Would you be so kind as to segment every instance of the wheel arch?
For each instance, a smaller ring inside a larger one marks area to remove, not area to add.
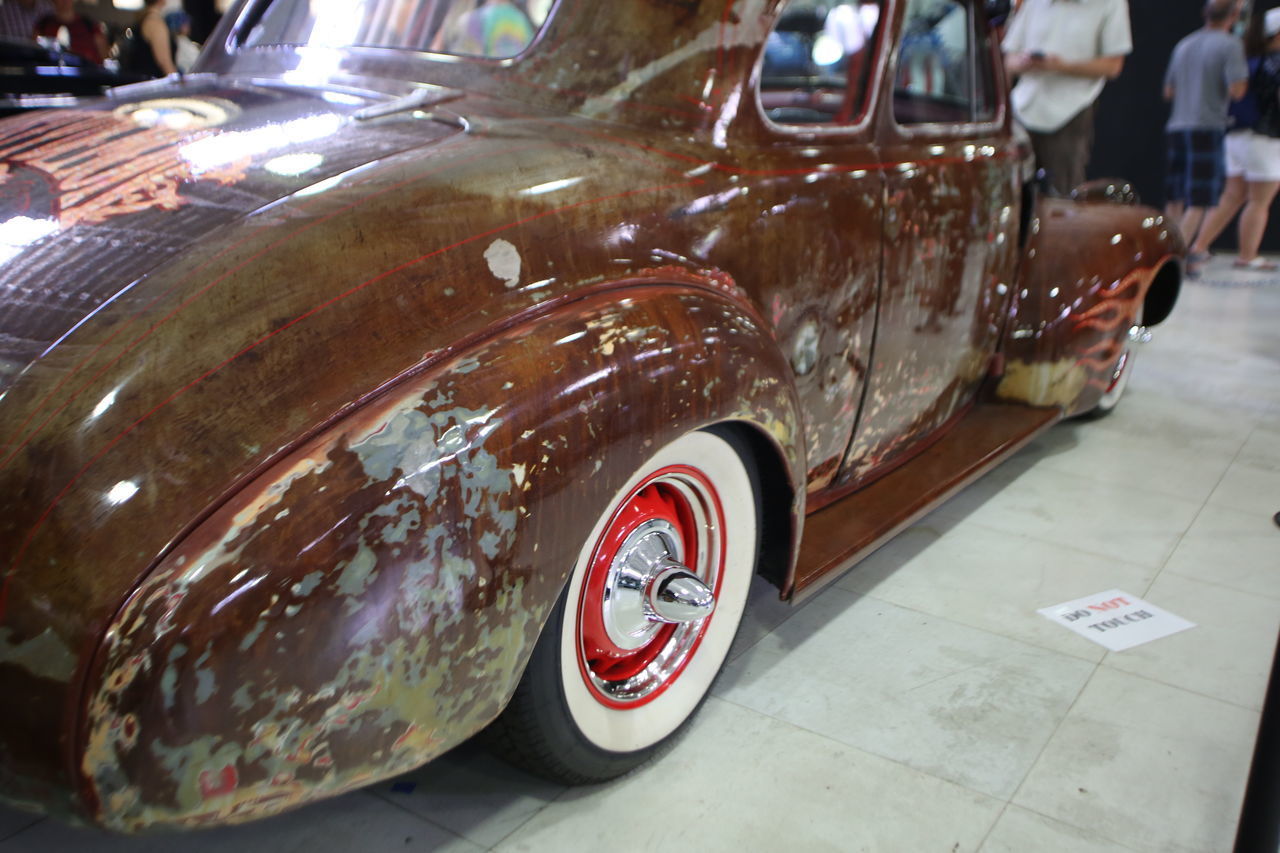
[[[758,552],[756,573],[780,590],[785,588],[793,571],[800,533],[799,516],[795,512],[796,493],[783,455],[765,432],[756,425],[742,421],[731,421],[714,426],[713,430],[728,436],[750,455],[757,483],[760,514]]]
[[[1169,257],[1157,270],[1145,297],[1143,307],[1143,324],[1149,326],[1161,324],[1170,316],[1179,297],[1184,276],[1183,264],[1179,258]]]
[[[760,566],[774,582],[790,571],[803,504],[803,451],[798,407],[786,365],[766,327],[730,295],[685,284],[642,283],[600,291],[435,358],[267,467],[175,544],[119,611],[95,657],[86,686],[77,763],[97,820],[117,830],[249,820],[361,785],[423,763],[481,728],[504,706],[571,567],[577,515],[617,488],[632,462],[673,434],[708,427],[729,431],[750,448],[761,478],[766,520],[785,506],[784,521],[767,521]]]
[[[1094,409],[1109,384],[1111,369],[1126,345],[1133,320],[1140,308],[1148,325],[1165,320],[1172,311],[1180,290],[1182,243],[1176,229],[1168,228],[1156,210],[1125,204],[1096,204],[1057,199],[1040,199],[1003,343],[1004,370],[995,391],[999,399],[1036,406],[1058,407],[1068,416]]]

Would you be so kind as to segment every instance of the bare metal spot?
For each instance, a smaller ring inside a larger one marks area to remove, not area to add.
[[[484,257],[493,275],[503,281],[507,288],[514,288],[519,284],[522,262],[518,251],[514,245],[504,239],[497,239],[485,250]]]
[[[76,660],[72,651],[54,632],[52,628],[47,628],[43,633],[24,643],[12,643],[13,632],[8,628],[0,628],[0,662],[19,667],[37,676],[62,681],[69,681],[74,671]]]

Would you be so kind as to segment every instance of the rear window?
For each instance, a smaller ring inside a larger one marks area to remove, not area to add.
[[[251,14],[243,45],[249,47],[276,45],[302,45],[322,47],[366,47],[408,49],[482,58],[510,58],[525,51],[547,20],[554,0],[263,0]]]

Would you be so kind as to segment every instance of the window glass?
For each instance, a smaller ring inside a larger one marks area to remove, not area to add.
[[[995,115],[992,58],[985,30],[976,28],[971,3],[954,0],[908,0],[895,83],[895,116],[900,124],[937,123],[964,123],[991,119]]]
[[[867,103],[876,47],[881,29],[883,2],[833,2],[827,0],[788,0],[766,42],[760,81],[760,100],[770,119],[781,124],[828,124],[854,121],[864,112]]]
[[[243,40],[246,46],[287,44],[332,47],[356,46],[402,48],[492,58],[511,57],[525,51],[548,16],[550,0],[275,0],[266,6]]]

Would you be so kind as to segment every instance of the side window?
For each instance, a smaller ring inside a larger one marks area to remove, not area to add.
[[[832,2],[828,0],[787,0],[766,43],[760,81],[760,99],[767,116],[776,123],[794,125],[835,124],[856,121],[866,109],[882,25],[883,0],[856,2]]]
[[[929,123],[965,123],[991,120],[996,114],[993,61],[986,26],[979,27],[973,12],[973,3],[954,0],[908,0],[895,83],[895,118],[902,125]]]

